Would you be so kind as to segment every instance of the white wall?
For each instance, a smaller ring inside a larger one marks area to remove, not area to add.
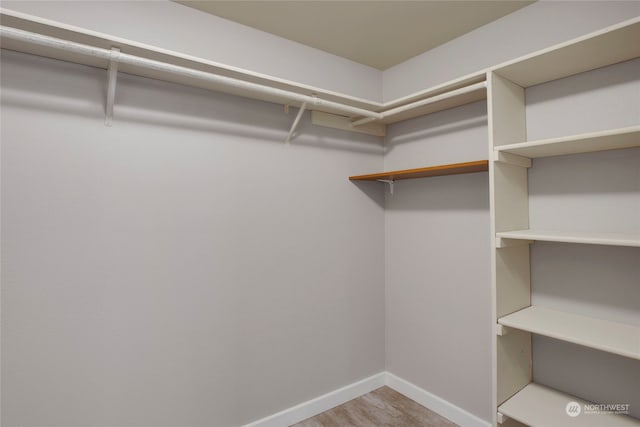
[[[391,68],[383,72],[383,100],[389,101],[462,76],[479,71],[494,65],[588,33],[640,15],[640,1],[550,1],[540,0],[528,6]]]
[[[538,229],[615,232],[640,232],[640,148],[537,159],[529,171],[530,227]],[[624,323],[640,325],[640,249],[634,248],[546,243],[534,243],[531,252],[532,304]],[[528,139],[545,138],[636,125],[640,122],[640,60],[634,60],[530,88],[526,92]],[[630,359],[540,337],[533,337],[533,372],[535,381],[600,403],[629,403],[631,414],[640,418],[640,361]]]
[[[1,7],[72,25],[199,57],[221,63],[285,79],[374,101],[382,101],[382,73],[378,70],[322,51],[169,1],[152,0],[148,1],[3,1]]]
[[[485,420],[491,420],[491,345],[489,227],[489,190],[487,172],[395,182],[394,195],[386,195],[385,227],[386,243],[385,283],[386,289],[386,356],[387,370]],[[487,158],[486,104],[481,102],[397,124],[389,128],[384,168],[390,170],[475,160]]]
[[[2,425],[8,427],[83,426],[239,426],[384,370],[384,222],[382,189],[376,185],[360,188],[348,181],[349,174],[382,169],[382,148],[379,139],[311,126],[306,114],[298,137],[290,147],[283,143],[294,115],[283,115],[282,107],[126,75],[119,77],[114,127],[104,127],[105,71],[11,52],[2,52],[2,69]]]

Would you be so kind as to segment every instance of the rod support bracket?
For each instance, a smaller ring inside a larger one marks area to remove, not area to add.
[[[287,137],[285,141],[286,144],[290,144],[293,135],[305,111],[307,106],[307,102],[303,102],[293,123]]]
[[[394,180],[379,179],[378,182],[382,182],[388,184],[390,193],[392,196],[394,193]]]
[[[116,48],[111,49],[109,64],[107,71],[107,93],[105,109],[105,126],[112,126],[115,95],[118,71],[120,53],[120,49]]]

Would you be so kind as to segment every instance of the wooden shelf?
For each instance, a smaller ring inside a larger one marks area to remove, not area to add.
[[[640,147],[640,126],[629,127],[570,136],[533,141],[506,145],[496,147],[496,151],[501,152],[505,152],[531,158],[535,158],[592,152],[627,148]]]
[[[589,427],[640,427],[640,420],[624,415],[585,413],[584,405],[591,403],[579,398],[535,383],[530,383],[508,400],[498,407],[498,411],[504,415],[527,425],[537,427],[568,427],[572,426]],[[568,416],[566,409],[568,402],[575,402],[580,405],[582,413],[574,417]]]
[[[505,239],[526,240],[533,240],[557,242],[573,243],[623,246],[640,247],[640,233],[613,233],[591,232],[575,232],[557,231],[535,230],[516,230],[514,231],[500,232],[496,233],[496,237]]]
[[[640,359],[640,326],[632,325],[573,314],[537,306],[532,306],[500,318],[497,323],[505,326],[600,350],[635,359]]]
[[[640,56],[640,31],[640,18],[635,18],[587,35],[544,49],[497,66],[492,69],[502,76],[523,87],[528,87],[606,66],[636,58]]]
[[[420,168],[394,171],[354,176],[349,177],[350,180],[355,181],[363,180],[368,181],[389,180],[394,181],[398,180],[413,179],[449,175],[483,172],[488,171],[488,160],[479,160],[470,162],[442,165]]]

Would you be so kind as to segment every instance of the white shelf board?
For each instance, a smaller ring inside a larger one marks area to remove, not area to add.
[[[586,427],[640,427],[640,420],[625,415],[585,413],[583,405],[591,403],[579,398],[535,383],[530,383],[500,406],[497,410],[502,414],[532,427],[569,427],[573,426]],[[565,410],[569,402],[575,402],[579,404],[582,412],[574,417],[570,417]]]
[[[538,306],[532,306],[502,317],[498,320],[499,324],[513,328],[592,348],[635,359],[640,359],[640,325],[632,325],[563,312]]]
[[[117,47],[124,53],[247,81],[306,95],[316,95],[320,98],[378,112],[455,90],[485,80],[486,71],[493,70],[521,85],[528,86],[630,59],[640,57],[640,44],[632,41],[640,39],[640,18],[633,19],[584,36],[466,76],[384,103],[367,100],[234,67],[208,60],[44,19],[6,9],[0,8],[0,20],[2,25],[49,36],[106,49]],[[272,96],[258,96],[195,79],[190,79],[152,70],[121,64],[120,71],[127,73],[278,103],[284,103],[288,101]],[[57,49],[51,49],[6,39],[0,41],[2,48],[106,69],[108,65],[105,60],[70,53]],[[384,121],[388,124],[486,99],[486,90],[479,90],[405,112]],[[330,113],[338,112],[315,105],[313,109]]]
[[[144,44],[0,8],[0,18],[2,25],[66,40],[106,49],[117,47],[124,53],[247,81],[306,95],[316,95],[320,98],[356,107],[378,112],[449,92],[485,80],[487,70],[493,70],[521,85],[528,86],[638,57],[640,56],[640,44],[631,42],[640,38],[640,17],[531,54],[488,69],[484,70],[384,103],[367,100],[287,80]],[[241,90],[218,86],[210,82],[176,76],[168,73],[121,64],[120,71],[127,73],[278,103],[286,103],[286,100],[271,96],[246,93]],[[2,48],[106,69],[108,65],[105,60],[70,53],[57,49],[42,48],[31,44],[6,39],[0,41]],[[385,125],[486,99],[486,90],[479,90],[404,112],[384,120]],[[340,113],[324,107],[315,105],[312,109],[331,113]]]
[[[485,100],[487,96],[486,86],[467,93],[454,96],[420,107],[419,107],[390,116],[382,120],[381,123],[388,124],[396,123],[436,112],[445,110],[480,101]],[[428,97],[434,97],[446,92],[440,91],[431,91],[426,93]],[[449,86],[447,91],[458,89],[459,87]],[[480,81],[484,81],[484,74],[483,77]]]
[[[497,232],[496,237],[505,239],[526,240],[533,240],[570,243],[593,244],[603,245],[622,246],[640,247],[640,233],[615,233],[593,232],[548,231],[546,230],[533,230],[527,229],[525,230],[518,230],[501,232]]]
[[[443,94],[484,81],[487,75],[484,70],[456,79],[444,83],[386,103],[372,101],[239,68],[230,66],[205,59],[61,23],[6,9],[0,8],[0,23],[4,26],[104,49],[119,48],[121,52],[174,65],[185,67],[297,93],[372,111],[379,112]],[[264,101],[299,106],[281,97],[271,94],[261,94],[197,79],[172,74],[165,71],[139,67],[121,63],[118,68],[120,72],[256,99]],[[1,48],[105,69],[109,66],[107,60],[57,49],[44,47],[3,37],[0,41]],[[458,95],[428,105],[403,112],[384,120],[384,124],[394,123],[434,112],[456,107],[486,99],[486,88]],[[307,107],[312,110],[335,114],[342,114],[321,103]]]
[[[504,152],[530,158],[535,158],[602,151],[638,147],[640,147],[640,125],[622,128],[556,138],[554,138],[499,146],[494,149],[499,152]]]
[[[105,49],[118,48],[124,53],[217,74],[241,80],[265,85],[305,95],[316,95],[320,98],[370,110],[378,110],[385,106],[381,103],[364,99],[244,69],[134,41],[22,13],[4,8],[0,8],[0,23],[4,26]],[[5,49],[106,69],[108,65],[107,61],[93,57],[76,55],[61,50],[45,48],[2,38],[0,45]],[[187,81],[175,76],[165,75],[159,72],[120,65],[119,70],[123,72],[207,89],[223,91],[207,82],[192,80]],[[243,96],[242,92],[237,94]]]
[[[606,66],[640,57],[640,16],[569,41],[553,46],[496,66],[492,70],[523,87],[528,87]]]

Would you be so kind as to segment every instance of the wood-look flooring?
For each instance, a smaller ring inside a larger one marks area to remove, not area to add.
[[[369,393],[292,426],[290,427],[458,427],[454,423],[388,387],[384,386]]]

